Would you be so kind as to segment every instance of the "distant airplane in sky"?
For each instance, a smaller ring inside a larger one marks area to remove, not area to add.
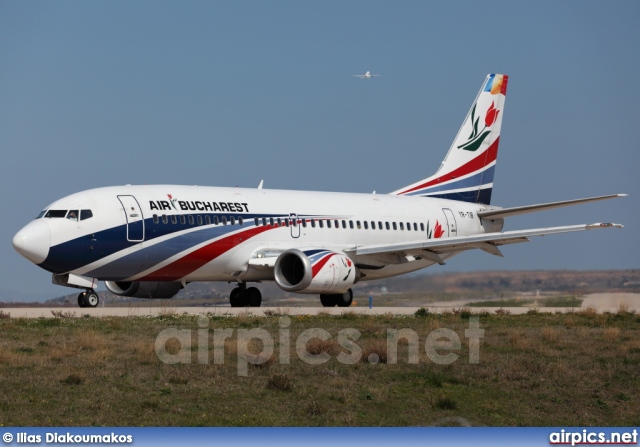
[[[371,72],[370,71],[366,71],[363,75],[354,75],[352,76],[357,77],[363,79],[367,79],[380,76],[379,74],[371,74]]]
[[[465,251],[477,249],[502,257],[499,246],[527,241],[535,236],[623,226],[616,224],[586,224],[502,232],[505,217],[624,196],[620,194],[502,209],[490,204],[508,80],[507,75],[491,74],[486,78],[441,165],[433,175],[387,194],[337,193],[263,189],[262,181],[257,189],[165,185],[104,187],[76,193],[51,203],[13,237],[13,247],[23,256],[52,274],[53,283],[85,290],[77,297],[80,307],[96,307],[99,300],[94,288],[101,279],[109,291],[117,295],[144,298],[170,298],[194,281],[218,281],[238,283],[229,296],[231,306],[260,306],[262,299],[259,289],[246,284],[273,281],[286,292],[319,294],[322,306],[351,306],[354,283],[400,275],[437,264]]]

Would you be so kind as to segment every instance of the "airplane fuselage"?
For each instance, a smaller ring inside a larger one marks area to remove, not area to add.
[[[54,274],[70,273],[102,280],[125,281],[253,281],[273,279],[273,271],[253,267],[250,262],[262,249],[277,250],[315,248],[349,253],[359,246],[389,243],[400,243],[475,234],[500,230],[501,222],[489,226],[477,217],[477,212],[487,206],[450,200],[392,195],[159,185],[110,187],[90,190],[68,196],[49,205],[42,216],[31,223],[50,235],[49,248],[39,265]],[[392,263],[379,262],[380,256],[353,258],[364,274],[362,280],[383,278],[417,270],[432,265],[433,261],[422,259]],[[73,210],[81,219],[68,219]],[[83,213],[92,217],[82,219]]]

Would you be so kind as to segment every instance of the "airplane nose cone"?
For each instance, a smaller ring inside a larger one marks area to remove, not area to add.
[[[40,264],[47,258],[49,251],[51,238],[48,224],[40,219],[29,223],[16,234],[13,239],[13,247],[17,252],[35,264]]]

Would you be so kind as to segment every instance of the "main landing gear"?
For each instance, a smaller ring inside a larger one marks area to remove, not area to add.
[[[245,283],[239,283],[237,287],[232,290],[230,296],[230,303],[231,307],[260,307],[262,299],[260,290],[255,287],[251,287],[247,288]]]
[[[83,308],[90,307],[97,307],[99,303],[99,298],[96,292],[92,289],[88,289],[78,295],[78,305]]]
[[[342,294],[321,294],[320,297],[321,304],[325,307],[336,307],[334,306],[343,307],[347,307],[351,306],[353,299],[353,293],[350,288],[348,291]]]

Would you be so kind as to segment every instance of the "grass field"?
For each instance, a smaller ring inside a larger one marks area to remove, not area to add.
[[[480,340],[479,363],[470,363],[469,338],[465,337],[471,311],[467,310],[435,316],[423,311],[412,317],[343,315],[339,317],[321,316],[213,317],[176,316],[169,311],[158,318],[78,318],[30,319],[0,318],[0,424],[7,426],[411,426],[436,425],[539,426],[640,426],[640,316],[631,313],[597,314],[590,310],[569,314],[479,315],[479,323],[485,334]],[[460,349],[438,349],[438,355],[455,354],[460,358],[449,364],[437,364],[425,351],[427,335],[445,327],[459,335]],[[390,329],[417,334],[420,348],[417,364],[408,364],[410,345],[400,340],[396,365],[386,347]],[[174,327],[191,340],[190,350],[173,338],[159,345],[174,359],[183,354],[190,363],[163,364],[155,348],[158,335]],[[275,340],[273,356],[264,354],[264,343],[255,339],[246,344],[239,334],[258,328]],[[321,328],[326,339],[312,338],[303,345],[308,353],[299,356],[295,346],[304,330]],[[350,345],[338,341],[340,330],[355,329],[362,335]],[[348,364],[338,360],[340,354],[354,356],[360,349],[363,361]],[[321,354],[329,358],[325,363],[309,364]],[[217,337],[225,328],[230,336],[221,342]],[[240,376],[238,364],[247,366],[247,376]],[[280,357],[289,358],[289,364],[283,364]],[[380,359],[372,365],[366,359]]]

